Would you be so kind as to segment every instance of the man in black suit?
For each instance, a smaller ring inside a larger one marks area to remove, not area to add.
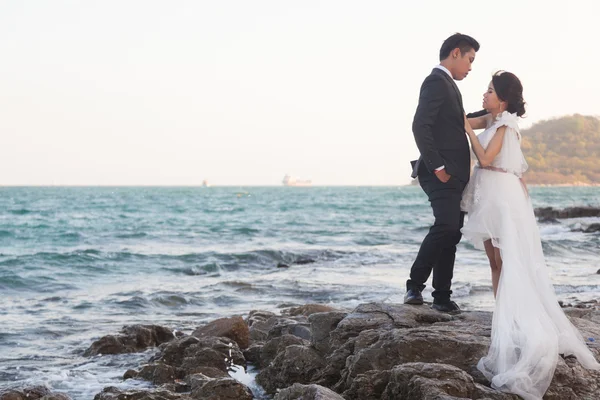
[[[404,303],[418,305],[423,303],[422,291],[425,287],[425,283],[433,270],[433,308],[439,311],[450,313],[460,313],[460,309],[456,303],[450,300],[456,247],[460,240],[464,217],[460,205],[463,190],[470,178],[470,150],[464,127],[464,112],[461,93],[453,80],[463,80],[469,73],[476,54],[480,47],[478,42],[470,36],[456,33],[444,41],[440,50],[440,63],[424,81],[421,87],[419,101],[412,127],[416,143],[421,155],[419,160],[411,162],[413,169],[412,177],[418,177],[420,185],[427,195],[432,207],[435,221],[422,243],[418,254],[412,266]]]

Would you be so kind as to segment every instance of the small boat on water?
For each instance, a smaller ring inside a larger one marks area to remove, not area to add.
[[[286,174],[284,177],[282,182],[284,186],[309,186],[313,185],[311,180],[306,180],[298,179],[289,175],[290,174]]]
[[[208,180],[204,179],[206,180],[203,180],[202,185],[202,187],[210,187],[210,182],[209,184]]]

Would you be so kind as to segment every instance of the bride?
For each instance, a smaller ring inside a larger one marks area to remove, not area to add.
[[[491,268],[493,289],[496,301],[492,325],[491,344],[488,355],[480,360],[477,367],[497,390],[517,394],[527,400],[540,400],[551,383],[560,354],[576,356],[581,365],[589,369],[600,369],[600,365],[587,347],[582,337],[560,308],[546,268],[538,229],[533,210],[522,175],[528,167],[520,147],[521,137],[517,119],[525,113],[521,82],[514,74],[500,71],[494,75],[484,96],[483,106],[489,113],[479,118],[465,119],[465,128],[478,161],[474,168],[472,177],[464,191],[461,207],[470,216],[462,231],[464,236],[478,248],[486,251]],[[485,129],[478,137],[472,129]]]

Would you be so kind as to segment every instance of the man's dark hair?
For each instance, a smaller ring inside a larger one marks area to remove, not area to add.
[[[459,48],[462,56],[463,55],[473,49],[477,52],[480,47],[479,43],[473,38],[467,35],[456,33],[445,40],[442,45],[440,51],[440,62],[447,58],[454,49]]]

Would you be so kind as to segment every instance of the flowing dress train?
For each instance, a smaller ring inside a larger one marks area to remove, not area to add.
[[[527,400],[540,400],[551,383],[560,354],[576,356],[581,365],[589,369],[600,369],[599,365],[580,334],[563,312],[556,297],[545,263],[539,232],[532,205],[520,178],[528,167],[520,147],[521,137],[516,114],[503,112],[478,137],[483,147],[487,146],[499,127],[506,126],[502,148],[489,169],[475,165],[472,177],[463,194],[461,208],[468,213],[468,219],[462,230],[463,236],[479,249],[484,249],[483,242],[490,239],[495,247],[499,248],[503,262],[493,317],[491,343],[488,354],[480,360],[477,367],[487,377],[494,389],[517,394]]]

